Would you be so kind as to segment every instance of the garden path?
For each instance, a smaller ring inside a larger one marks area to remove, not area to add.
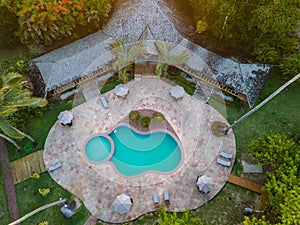
[[[14,182],[8,158],[7,150],[5,146],[5,143],[3,139],[0,139],[0,160],[2,167],[2,171],[4,180],[5,188],[7,199],[9,213],[10,217],[10,221],[14,221],[18,219],[19,217],[18,208],[15,191],[14,184]]]

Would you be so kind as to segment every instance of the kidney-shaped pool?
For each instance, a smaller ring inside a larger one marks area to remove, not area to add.
[[[88,141],[85,147],[85,152],[89,160],[96,162],[102,162],[103,160],[107,160],[111,161],[120,173],[126,176],[134,176],[147,171],[151,171],[168,172],[174,170],[179,164],[182,158],[182,153],[178,143],[172,135],[163,131],[159,131],[147,134],[142,134],[135,131],[126,126],[119,126],[107,135],[101,135],[93,137]]]

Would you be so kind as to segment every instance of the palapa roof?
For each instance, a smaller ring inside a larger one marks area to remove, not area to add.
[[[182,39],[182,37],[178,30],[182,31],[186,31],[187,24],[183,23],[188,20],[184,15],[180,13],[166,1],[162,0],[134,0],[128,1],[120,0],[115,2],[115,7],[111,18],[103,29],[104,32],[112,36],[120,37],[128,43],[138,41],[147,26],[154,37],[155,40],[168,41],[168,42],[177,43]]]
[[[77,41],[63,47],[41,56],[34,59],[36,65],[39,69],[43,79],[45,83],[45,88],[46,92],[53,90],[61,85],[65,84],[90,73],[102,67],[107,65],[114,57],[109,50],[109,45],[114,39],[108,36],[101,31],[95,33]]]
[[[264,65],[250,64],[244,64],[228,58],[224,58],[191,42],[183,36],[189,33],[189,20],[175,8],[170,4],[170,0],[116,0],[114,4],[114,10],[112,16],[102,30],[61,48],[36,58],[35,63],[39,69],[45,84],[46,93],[62,85],[89,74],[112,63],[116,57],[110,50],[109,45],[116,39],[121,37],[128,43],[133,43],[139,41],[143,41],[145,46],[145,53],[151,55],[157,55],[158,51],[155,48],[155,41],[166,41],[171,44],[191,53],[191,56],[186,65],[195,71],[206,73],[221,83],[232,88],[236,91],[245,94],[248,100],[250,107],[252,107],[258,94],[262,87],[269,67]],[[176,47],[173,47],[173,52],[176,52]]]
[[[242,93],[247,97],[249,106],[252,107],[254,104],[259,93],[263,86],[268,71],[270,67],[268,65],[248,63],[243,63],[227,58],[222,57],[212,52],[193,43],[186,39],[183,39],[178,45],[185,48],[195,56],[190,58],[186,63],[188,67],[192,69],[201,73],[205,73],[215,79],[221,84],[225,85],[232,88],[236,91]],[[203,60],[203,62],[199,64],[199,59]],[[209,68],[209,71],[206,70]]]

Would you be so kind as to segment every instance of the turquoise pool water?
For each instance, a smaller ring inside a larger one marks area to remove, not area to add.
[[[102,136],[98,136],[91,138],[87,143],[85,148],[85,152],[87,156],[91,161],[98,162],[102,161],[106,158],[107,158],[111,151],[111,144],[109,140],[106,137]]]
[[[180,148],[177,142],[170,134],[161,131],[150,134],[141,134],[136,132],[125,126],[118,126],[115,130],[108,134],[114,142],[114,152],[109,161],[112,162],[120,173],[126,176],[133,176],[152,170],[162,172],[167,172],[176,168],[180,162],[182,157]],[[98,141],[95,141],[94,145],[86,146],[86,148],[92,147],[98,150]],[[87,155],[90,160],[95,161],[95,160]],[[106,156],[107,152],[104,148],[105,154]],[[93,154],[89,155],[93,157]]]

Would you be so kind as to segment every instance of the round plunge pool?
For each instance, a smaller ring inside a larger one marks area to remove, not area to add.
[[[111,138],[105,135],[100,135],[98,136],[92,137],[87,143],[85,147],[85,153],[89,160],[93,161],[94,162],[100,162],[106,159],[110,154],[113,148],[113,144]]]

